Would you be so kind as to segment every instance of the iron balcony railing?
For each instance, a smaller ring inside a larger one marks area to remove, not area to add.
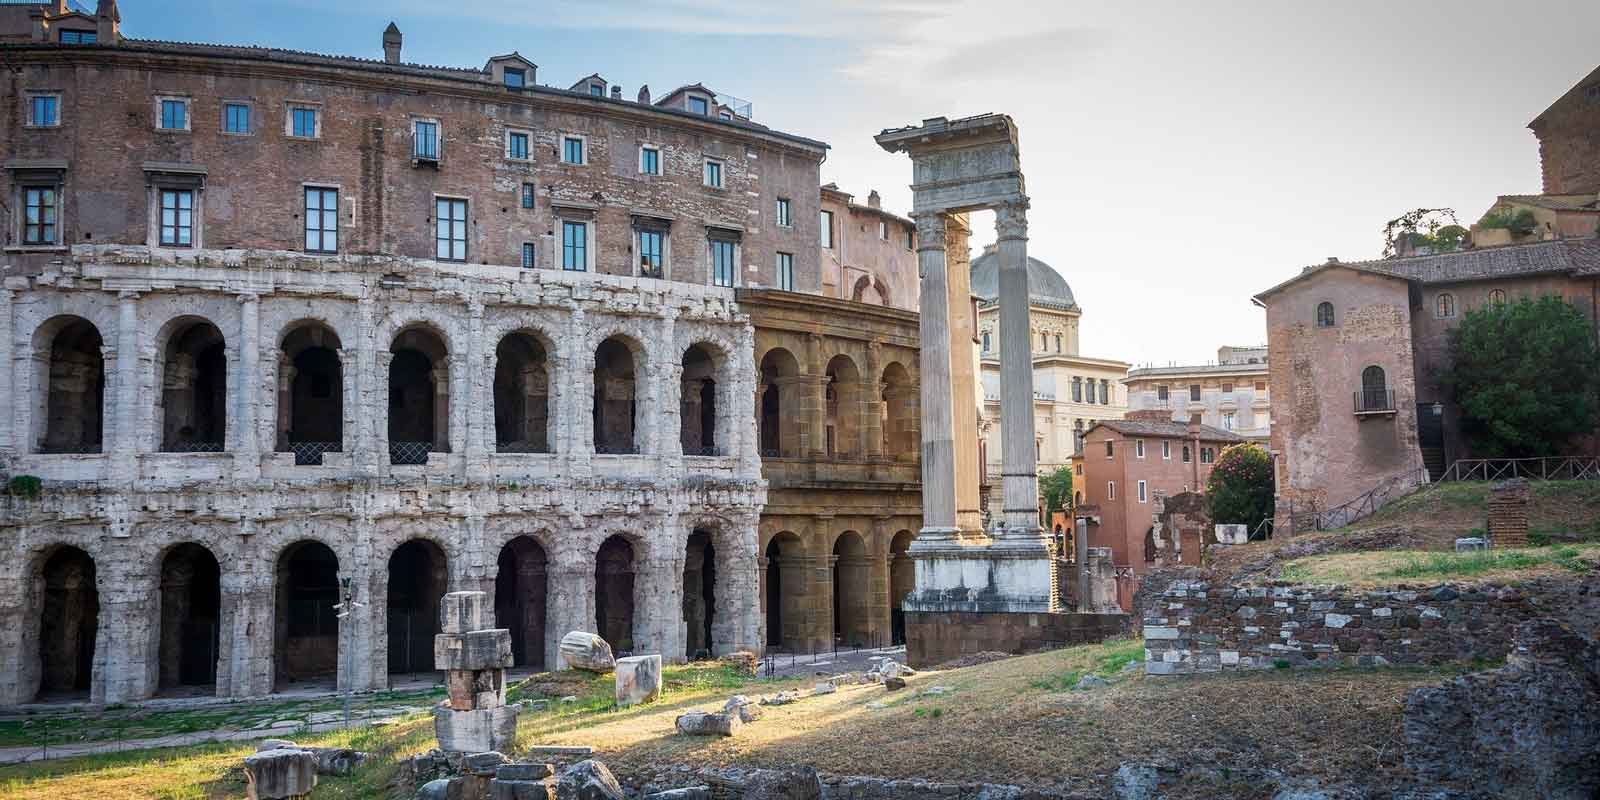
[[[430,442],[402,441],[391,441],[389,445],[391,465],[422,465],[427,463],[431,446]]]
[[[302,442],[289,442],[288,451],[294,453],[296,466],[320,466],[323,462],[323,457],[325,453],[342,451],[342,442],[335,442],[300,441]]]
[[[225,452],[225,443],[218,441],[178,441],[172,443],[163,449],[164,452],[177,453],[220,453]]]
[[[1354,393],[1354,407],[1355,413],[1379,413],[1396,411],[1394,390],[1386,389],[1363,389]]]

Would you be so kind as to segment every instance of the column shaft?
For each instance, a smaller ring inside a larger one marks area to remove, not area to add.
[[[1033,415],[1034,383],[1030,326],[1025,203],[1017,202],[996,208],[998,234],[1001,382],[1003,513],[1007,531],[1039,531],[1037,504],[1038,500]]]
[[[955,431],[952,403],[950,308],[947,287],[945,242],[946,220],[942,214],[924,214],[917,217],[918,260],[921,277],[921,304],[919,326],[921,344],[919,356],[923,424],[921,432],[922,465],[923,535],[953,534],[956,530],[956,482]]]

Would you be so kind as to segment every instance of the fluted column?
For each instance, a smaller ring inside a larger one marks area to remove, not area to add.
[[[957,531],[956,508],[956,461],[952,394],[950,309],[947,294],[946,253],[945,246],[946,218],[942,213],[916,215],[919,269],[921,274],[921,306],[919,318],[920,347],[919,358],[923,425],[921,429],[923,521],[921,541],[951,536]]]
[[[1027,269],[1027,242],[1026,201],[1003,204],[995,209],[998,238],[1001,385],[1003,517],[1008,534],[1041,535],[1038,520],[1038,497],[1033,415],[1033,395],[1034,383],[1029,312],[1029,293]]]

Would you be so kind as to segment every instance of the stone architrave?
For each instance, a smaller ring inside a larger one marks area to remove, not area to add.
[[[660,697],[662,673],[662,657],[658,654],[628,657],[617,660],[615,666],[615,698],[618,706],[623,707],[652,702]]]
[[[434,728],[441,749],[448,752],[477,753],[509,750],[514,739],[518,708],[505,705],[504,670],[513,664],[509,629],[473,628],[492,618],[488,610],[488,598],[485,592],[453,592],[445,595],[440,604],[440,633],[434,638],[435,667],[446,671],[447,699],[434,708]]]

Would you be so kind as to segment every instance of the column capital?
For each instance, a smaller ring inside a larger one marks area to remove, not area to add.
[[[1027,240],[1027,223],[1026,212],[1029,206],[1029,201],[1025,198],[995,205],[997,240]]]
[[[915,212],[911,215],[916,225],[917,251],[943,251],[946,246],[946,215],[941,212]]]

